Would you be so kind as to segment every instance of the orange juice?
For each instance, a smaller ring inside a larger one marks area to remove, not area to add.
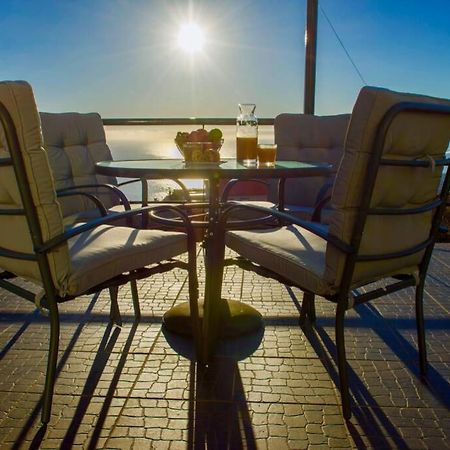
[[[258,144],[257,149],[258,161],[258,165],[263,166],[273,166],[275,163],[277,148],[277,144]]]
[[[256,162],[257,154],[257,137],[236,137],[236,159],[239,161],[250,160]]]

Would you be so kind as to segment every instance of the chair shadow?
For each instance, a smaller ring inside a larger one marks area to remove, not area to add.
[[[414,374],[428,390],[432,394],[434,398],[446,408],[450,410],[450,382],[443,377],[433,366],[432,363],[428,363],[427,372],[426,376],[422,377],[420,373],[418,349],[409,341],[388,321],[387,326],[385,321],[380,313],[373,305],[366,304],[358,308],[357,312],[363,320],[371,320],[375,325],[374,330],[378,335],[389,347],[410,372]],[[450,320],[440,322],[440,326],[444,329],[448,329],[450,325]],[[403,358],[405,351],[414,356],[412,358]],[[415,331],[415,321],[407,321],[412,325]],[[425,328],[427,328],[427,319],[425,319]],[[393,345],[396,341],[400,345]],[[447,327],[445,322],[448,323]]]
[[[353,395],[356,403],[352,405],[352,412],[354,419],[346,422],[348,430],[357,448],[365,448],[367,447],[360,435],[360,433],[352,422],[356,421],[363,431],[366,437],[374,448],[392,448],[392,440],[395,444],[395,448],[404,449],[410,448],[399,433],[395,426],[378,405],[376,401],[359,377],[348,363],[348,371],[350,391]],[[339,387],[339,375],[334,360],[330,355],[336,355],[336,347],[334,342],[325,330],[318,325],[312,326],[307,322],[302,328],[303,332],[316,353],[319,357],[335,385]],[[370,408],[360,408],[361,404],[370,405]],[[391,443],[387,438],[389,436]]]
[[[109,358],[120,334],[123,330],[117,327],[115,327],[111,334],[112,325],[109,324],[106,329],[102,340],[97,351],[95,359],[91,366],[90,372],[87,378],[76,409],[68,429],[61,443],[61,448],[71,448],[75,440],[77,433],[89,406],[97,386],[100,380]],[[124,367],[128,357],[132,343],[139,323],[135,321],[130,330],[125,344],[118,362],[115,368],[113,376],[106,393],[87,448],[92,449],[98,448],[98,441],[110,408],[117,387]]]
[[[79,325],[74,332],[64,352],[60,358],[56,368],[55,380],[56,380],[64,367],[86,323],[86,319],[92,311],[100,293],[96,293],[92,298],[80,321]],[[19,435],[13,445],[11,450],[17,450],[22,447],[23,442],[36,420],[43,406],[42,396],[30,414]],[[47,425],[40,425],[30,445],[30,449],[39,449],[44,438],[47,429]],[[32,313],[34,316],[35,312]]]
[[[61,448],[71,448],[75,440],[76,435],[85,415],[97,386],[100,380],[107,363],[121,331],[120,328],[114,326],[113,324],[109,323],[105,330],[104,334],[98,349],[80,396],[79,401],[68,429],[61,443]],[[119,364],[116,371],[123,368]],[[104,402],[108,402],[108,397],[106,397]],[[110,395],[109,402],[111,401],[112,395]],[[111,383],[109,391],[111,389],[112,383]]]
[[[110,406],[114,397],[114,393],[119,381],[121,375],[129,354],[139,323],[135,321],[131,328],[115,370],[103,403],[96,422],[93,433],[89,442],[88,449],[96,449],[98,448],[97,444],[104,424],[108,416]]]
[[[72,448],[83,419],[87,411],[96,388],[100,380],[113,349],[122,330],[108,323],[103,336],[82,391],[79,401],[70,424],[65,435],[60,444],[60,448]],[[94,449],[98,448],[98,441],[110,407],[114,397],[114,393],[119,381],[138,327],[138,322],[134,322],[131,328],[119,360],[115,368],[114,373],[106,394],[96,421],[92,435],[89,442],[88,449]],[[31,448],[40,448],[40,445],[45,435],[46,426],[41,426],[34,438]],[[20,442],[15,443],[20,447]]]
[[[27,329],[39,315],[39,311],[40,310],[36,309],[28,315],[22,325],[10,339],[0,352],[0,361],[5,357],[8,352],[25,332]]]
[[[194,349],[191,340],[174,334],[163,328],[163,333],[170,346],[179,354],[191,360],[190,368],[188,421],[188,449],[202,449],[206,448],[217,449],[227,448],[238,449],[256,449],[256,441],[248,405],[245,399],[245,392],[238,365],[238,361],[247,358],[259,347],[264,333],[264,329],[238,337],[224,340],[218,344],[225,356],[214,357],[208,366],[202,366],[196,363]]]
[[[105,330],[94,360],[91,365],[90,371],[87,377],[72,419],[65,435],[60,444],[60,448],[72,448],[74,444],[79,429],[82,423],[99,382],[112,352],[120,334],[123,330],[109,322]],[[108,416],[109,409],[114,398],[114,394],[118,384],[130,351],[139,324],[136,320],[131,327],[126,341],[120,357],[115,368],[113,375],[99,413],[87,448],[90,449],[98,449],[98,443],[104,424]],[[19,448],[27,432],[31,427],[33,422],[42,406],[42,400],[40,400],[27,424],[29,423],[21,432],[22,437],[16,441],[15,448]],[[40,448],[41,441],[45,438],[46,426],[42,425],[34,437],[31,448]],[[57,373],[59,374],[67,359],[70,353],[66,351],[59,364]],[[71,351],[76,340],[73,336],[71,343],[70,348]],[[81,331],[82,325],[76,332],[76,337],[78,337]]]
[[[450,386],[447,380],[429,364],[427,377],[423,380],[420,376],[418,361],[418,350],[387,321],[380,314],[373,305],[367,303],[354,308],[366,325],[368,324],[387,345],[408,370],[424,383],[432,395],[448,409],[450,405],[449,398]],[[396,427],[387,416],[356,373],[348,363],[349,386],[356,405],[351,406],[355,420],[372,446],[376,448],[390,448],[394,442],[395,448],[409,448],[409,444],[405,442]],[[336,346],[334,341],[324,329],[317,324],[313,327],[308,323],[302,328],[305,335],[326,368],[336,386],[339,386],[339,375],[333,360],[336,356]],[[347,427],[358,449],[367,447],[361,438],[360,432],[352,421],[347,421]],[[416,359],[407,357],[411,354],[416,355]],[[411,324],[415,327],[415,321],[406,321]],[[387,435],[391,441],[386,440]]]
[[[361,403],[373,406],[373,408],[363,408],[352,406],[352,413],[354,418],[362,429],[374,448],[391,448],[393,444],[386,439],[386,434],[395,443],[395,447],[399,449],[405,449],[409,448],[407,444],[399,433],[395,426],[384,413],[359,377],[351,367],[347,363],[350,390],[359,406]],[[339,375],[333,357],[336,359],[336,347],[335,343],[324,329],[320,327],[317,323],[313,326],[307,321],[301,328],[316,354],[323,364],[335,385],[339,387]],[[358,430],[351,421],[347,421],[346,424],[349,432],[357,447],[358,448],[367,448]],[[294,292],[291,288],[286,286],[287,291],[300,314],[301,309],[301,305]]]

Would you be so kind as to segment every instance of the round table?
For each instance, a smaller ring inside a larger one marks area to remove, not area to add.
[[[221,205],[219,199],[219,180],[228,179],[248,180],[253,179],[284,179],[288,178],[322,176],[331,172],[332,168],[329,164],[292,161],[277,161],[274,167],[246,167],[234,159],[223,160],[219,163],[187,163],[178,159],[142,159],[140,160],[127,160],[105,161],[96,163],[96,171],[100,174],[118,177],[152,179],[200,179],[207,180],[208,212],[207,230],[205,240],[205,288],[203,304],[201,308],[202,328],[206,355],[210,355],[219,336],[232,336],[255,330],[261,326],[262,320],[260,313],[250,306],[235,300],[226,300],[221,298],[222,278],[223,270],[222,263],[224,251],[224,232],[220,226]],[[174,307],[164,315],[164,323],[171,331],[182,332],[190,328],[189,313],[189,303],[184,303]]]

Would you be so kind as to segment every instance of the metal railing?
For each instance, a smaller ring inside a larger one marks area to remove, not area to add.
[[[185,117],[183,118],[103,118],[103,125],[108,126],[116,125],[123,126],[162,125],[200,125],[204,127],[206,125],[236,125],[236,118],[207,118]],[[258,118],[258,125],[274,125],[274,118]]]

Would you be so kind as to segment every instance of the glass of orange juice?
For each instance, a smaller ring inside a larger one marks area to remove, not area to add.
[[[275,165],[277,149],[277,144],[257,143],[257,149],[258,167],[272,167]]]

